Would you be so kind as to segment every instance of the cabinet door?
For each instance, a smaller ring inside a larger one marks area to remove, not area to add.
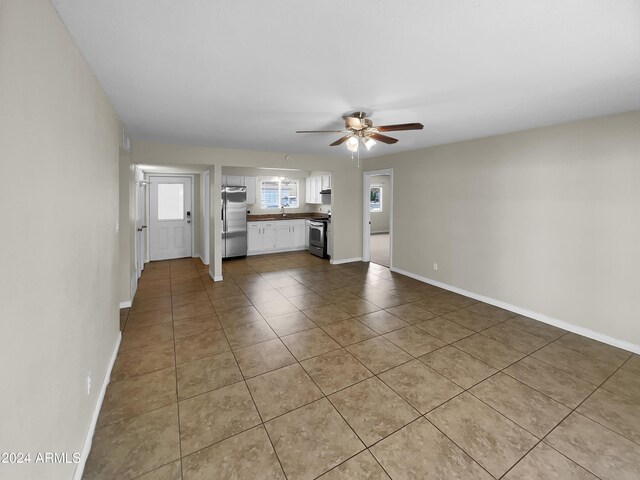
[[[292,248],[297,249],[303,248],[305,245],[305,238],[306,240],[305,231],[305,221],[294,221],[292,227]]]
[[[291,226],[287,223],[283,225],[284,222],[280,222],[275,228],[275,245],[277,249],[282,249],[291,248]]]
[[[309,246],[309,232],[310,228],[309,223],[308,221],[305,221],[305,247],[308,248]]]
[[[264,223],[263,227],[262,242],[262,247],[263,251],[267,251],[272,250],[276,248],[276,234],[274,224],[270,223]]]
[[[331,187],[330,175],[324,175],[321,177],[322,181],[322,190],[328,189],[332,188]]]
[[[228,185],[227,181],[227,177],[226,175],[222,175],[221,178],[221,186],[226,186]]]
[[[247,230],[247,245],[248,253],[253,253],[262,251],[262,228],[260,224],[249,224]]]
[[[230,186],[245,186],[245,177],[241,176],[233,176],[227,175],[227,185]]]
[[[311,197],[311,177],[306,177],[305,182],[305,199],[306,203],[313,203]]]
[[[311,202],[309,203],[317,204],[321,203],[319,191],[321,190],[321,177],[313,176],[310,183],[311,185]]]
[[[246,193],[247,205],[252,205],[256,204],[257,182],[257,177],[249,176],[244,177],[247,190]]]
[[[333,257],[333,237],[332,228],[330,224],[329,223],[327,230],[327,254],[331,257]]]

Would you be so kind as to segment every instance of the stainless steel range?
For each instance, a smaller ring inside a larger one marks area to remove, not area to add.
[[[309,222],[309,252],[314,255],[323,258],[327,257],[327,239],[326,235],[327,231],[327,225],[326,221],[320,220],[313,220]]]

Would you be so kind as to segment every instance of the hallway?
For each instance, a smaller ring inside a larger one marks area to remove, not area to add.
[[[131,311],[123,314],[123,338],[99,419],[84,479],[311,479],[326,474],[322,479],[490,478],[550,478],[554,473],[564,479],[635,478],[640,475],[640,357],[397,274],[375,264],[355,263],[334,266],[305,252],[250,257],[223,263],[224,281],[213,283],[199,260],[185,259],[147,264]]]

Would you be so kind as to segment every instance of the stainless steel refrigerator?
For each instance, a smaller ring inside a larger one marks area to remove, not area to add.
[[[221,214],[223,227],[222,232],[222,258],[226,258],[246,256],[247,252],[247,220],[246,187],[240,187],[226,186],[222,188],[222,210]]]

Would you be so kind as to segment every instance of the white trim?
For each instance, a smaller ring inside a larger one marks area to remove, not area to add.
[[[208,266],[208,263],[205,262],[205,259],[204,259],[202,254],[196,257],[193,258],[199,258],[203,264]]]
[[[391,195],[387,203],[389,207],[389,263],[392,268],[393,264],[393,229],[394,207],[394,197],[395,193],[393,177],[393,168],[377,170],[369,171],[363,171],[363,196],[362,213],[363,217],[362,256],[362,261],[366,262],[370,261],[370,253],[369,238],[371,234],[377,232],[371,232],[370,221],[371,221],[370,202],[370,189],[373,185],[371,183],[371,177],[378,175],[389,175],[389,186],[391,191]]]
[[[187,174],[152,173],[148,174],[148,179],[151,185],[152,177],[181,177],[190,178],[191,184],[191,258],[197,258],[197,255],[195,254],[196,232],[195,224],[196,220],[195,211],[195,174]],[[150,248],[149,238],[151,233],[147,233],[147,261],[151,261],[149,252]],[[150,199],[151,188],[147,188],[147,193],[148,197],[147,208],[150,209]],[[147,225],[150,226],[150,210],[147,210]],[[170,260],[175,257],[168,258],[156,259],[157,260]],[[151,231],[149,226],[147,232]]]
[[[472,292],[400,269],[391,267],[390,270],[420,281],[429,284],[490,304],[498,307],[545,323],[604,343],[619,348],[638,354],[640,354],[640,346],[629,342],[610,337],[601,333],[560,320],[541,313],[536,312],[507,303],[506,302]]]
[[[363,261],[362,257],[356,257],[352,258],[342,259],[337,260],[331,259],[329,264],[336,265],[355,262],[359,261]]]
[[[224,281],[223,280],[223,276],[217,276],[213,277],[214,282]]]
[[[124,301],[119,303],[119,308],[121,309],[126,308],[130,308],[132,305],[132,301]]]
[[[98,418],[105,396],[107,387],[110,382],[111,372],[117,356],[122,336],[121,332],[118,332],[118,334],[114,348],[111,356],[97,401],[91,421],[89,429],[87,433],[81,453],[80,461],[76,467],[73,478],[75,480],[81,480],[86,463],[90,452]]]

